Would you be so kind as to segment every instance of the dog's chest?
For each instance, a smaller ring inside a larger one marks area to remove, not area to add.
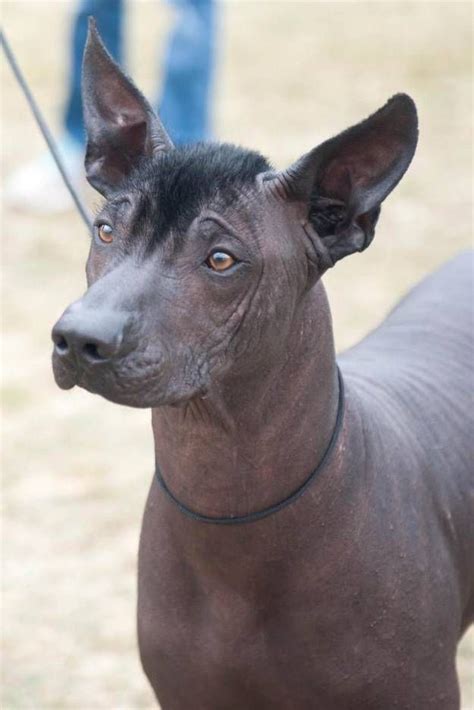
[[[306,611],[301,610],[294,614],[283,608],[258,608],[221,587],[204,596],[190,590],[188,594],[183,594],[176,585],[174,594],[149,598],[147,592],[142,589],[139,613],[139,641],[144,668],[163,708],[185,710],[189,708],[241,710],[245,708],[263,710],[312,707],[308,703],[323,679],[332,687],[340,687],[344,680],[341,667],[332,659],[332,677],[327,677],[326,672],[316,660],[317,650],[314,635],[314,621]]]
[[[440,656],[428,662],[412,643],[408,663],[405,640],[393,643],[394,629],[383,632],[381,638],[360,618],[351,619],[341,610],[341,625],[308,607],[294,611],[287,609],[273,616],[264,610],[255,611],[235,599],[233,607],[223,598],[213,595],[199,602],[190,596],[184,601],[178,594],[150,605],[144,604],[139,612],[139,639],[143,666],[163,710],[243,710],[347,710],[379,710],[383,707],[441,710],[452,710],[455,681]],[[437,678],[432,674],[435,668],[439,668]]]
[[[441,609],[452,608],[448,599],[441,605],[429,591],[433,585],[421,585],[408,554],[394,556],[390,575],[380,574],[381,560],[388,554],[383,537],[366,534],[363,539],[377,540],[369,555],[365,545],[358,545],[356,531],[350,528],[342,535],[332,528],[322,544],[320,533],[301,517],[303,534],[291,538],[291,549],[281,555],[282,542],[239,546],[199,539],[200,528],[193,527],[186,536],[169,518],[160,498],[152,489],[144,520],[140,552],[138,622],[139,642],[143,666],[164,710],[217,709],[293,710],[360,708],[400,707],[455,708],[442,698],[447,688],[452,697],[457,692],[452,664],[452,623]],[[447,640],[443,647],[431,647],[433,622]],[[359,525],[356,516],[350,516],[347,525]],[[192,564],[197,553],[200,560],[199,570]],[[178,526],[189,525],[184,518]]]

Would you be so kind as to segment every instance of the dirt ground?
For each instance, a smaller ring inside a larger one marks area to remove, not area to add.
[[[41,218],[4,209],[2,222],[3,276],[3,636],[3,708],[46,710],[109,708],[135,710],[155,707],[139,664],[135,634],[136,556],[141,514],[153,467],[149,413],[121,408],[79,390],[64,393],[55,387],[50,368],[50,328],[65,306],[82,292],[88,237],[76,213]],[[418,153],[406,178],[384,206],[375,242],[366,253],[343,261],[325,280],[331,299],[339,350],[353,343],[376,324],[410,285],[471,242],[471,4],[467,2],[253,2],[222,3],[215,136],[259,149],[281,167],[323,139],[372,112],[397,90],[410,92],[419,106],[421,132]],[[72,8],[70,2],[1,1],[3,25],[52,127],[57,133],[67,67],[65,51]],[[154,95],[160,54],[171,14],[163,2],[129,2],[127,31],[131,73],[149,96]],[[42,141],[7,67],[2,62],[3,176],[43,150]],[[464,708],[474,708],[474,632],[461,643],[458,659]]]

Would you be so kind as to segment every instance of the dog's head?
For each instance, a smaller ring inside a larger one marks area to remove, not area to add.
[[[144,408],[181,402],[206,393],[217,381],[271,367],[287,349],[291,324],[309,291],[326,269],[344,256],[365,249],[372,240],[382,202],[400,180],[414,155],[417,138],[416,110],[410,97],[398,94],[368,119],[318,146],[285,171],[275,172],[260,154],[229,145],[207,144],[175,148],[146,100],[109,56],[92,24],[85,49],[83,80],[83,102],[87,136],[86,169],[88,180],[107,200],[95,220],[87,267],[88,291],[67,309],[53,329],[53,366],[57,384],[66,389],[76,384],[116,402]]]

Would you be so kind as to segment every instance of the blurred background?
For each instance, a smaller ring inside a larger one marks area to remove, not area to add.
[[[39,215],[4,204],[2,222],[3,344],[3,653],[3,708],[120,708],[134,710],[156,707],[139,664],[135,630],[136,558],[141,516],[152,475],[153,454],[149,412],[121,408],[77,389],[65,393],[55,387],[50,367],[50,328],[66,306],[85,289],[84,265],[90,239],[76,211]],[[373,112],[398,90],[410,93],[419,107],[420,145],[409,173],[384,204],[374,244],[363,254],[346,259],[325,277],[333,312],[338,350],[351,345],[377,324],[408,288],[438,265],[471,244],[472,134],[471,91],[472,5],[468,2],[318,2],[237,0],[217,3],[217,28],[215,92],[211,107],[214,137],[258,149],[281,168],[324,139]],[[69,63],[70,32],[75,2],[1,1],[2,24],[54,134],[60,135]],[[153,99],[162,79],[161,58],[173,20],[173,8],[162,1],[127,2],[124,31],[128,70],[144,93]],[[45,152],[42,140],[8,67],[2,60],[2,176],[6,183],[21,166]],[[474,708],[474,634],[471,630],[461,644],[458,659],[464,709]],[[99,202],[89,191],[89,203]]]

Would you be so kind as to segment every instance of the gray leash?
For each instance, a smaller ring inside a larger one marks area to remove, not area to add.
[[[29,105],[38,126],[48,146],[50,152],[69,192],[82,218],[90,231],[92,226],[92,222],[87,209],[82,202],[69,177],[64,166],[62,159],[58,151],[53,138],[42,116],[38,106],[18,65],[16,61],[15,57],[3,31],[0,31],[0,42],[8,62],[17,81],[20,86]]]

